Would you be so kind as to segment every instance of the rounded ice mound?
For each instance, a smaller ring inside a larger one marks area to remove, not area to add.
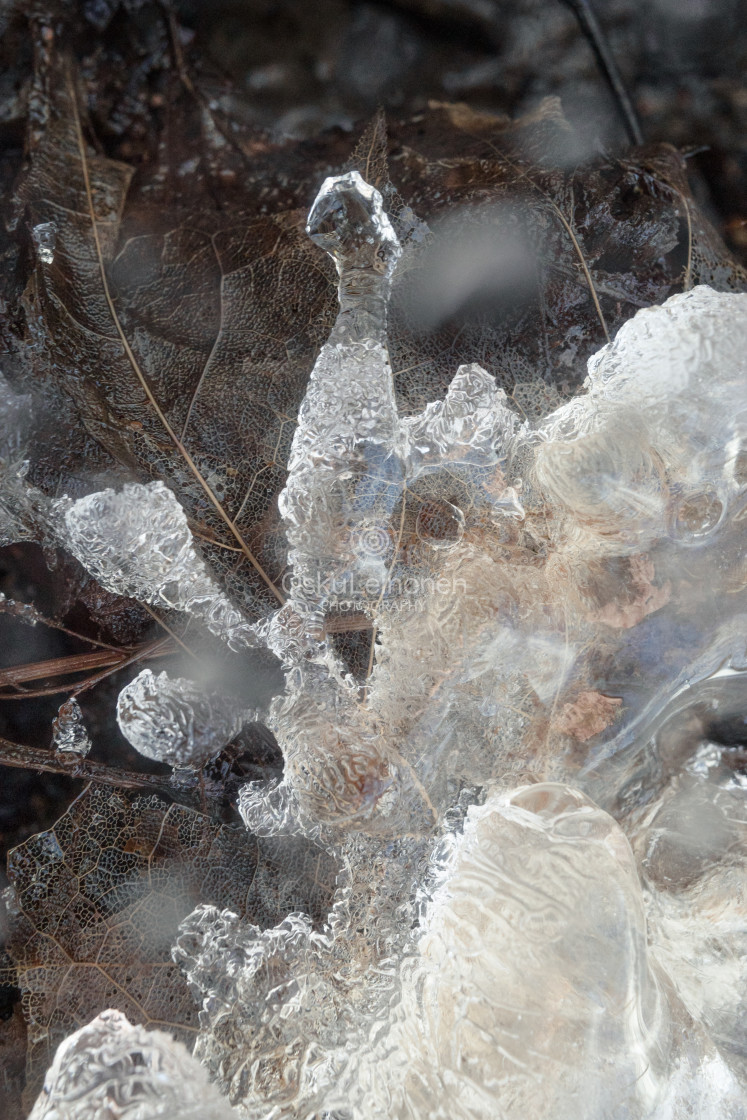
[[[490,1120],[499,1115],[505,1120],[606,1120],[623,1115],[631,1120],[656,1120],[685,1115],[684,1107],[697,1102],[700,1117],[733,1116],[741,1091],[706,1035],[694,1024],[649,956],[642,893],[629,843],[614,819],[575,788],[547,783],[492,795],[483,806],[471,808],[426,912],[417,956],[403,978],[402,1000],[386,1038],[387,1058],[378,1053],[362,1082],[372,1091],[368,1114],[422,1120]]]
[[[670,298],[662,305],[641,310],[620,329],[614,341],[589,358],[586,391],[545,418],[535,434],[539,444],[535,466],[537,482],[553,503],[569,510],[577,528],[599,546],[640,551],[666,535],[685,547],[698,546],[712,538],[738,507],[745,480],[745,441],[747,437],[747,294],[724,294],[702,286]]]
[[[730,482],[738,449],[747,437],[747,293],[720,293],[704,285],[669,298],[663,305],[641,310],[621,327],[614,341],[588,360],[589,403],[602,407],[606,404],[635,408],[645,415],[655,443],[664,461],[682,477],[678,481],[686,487],[717,486]]]
[[[132,1024],[117,1010],[106,1010],[60,1044],[45,1078],[44,1086],[29,1116],[29,1120],[102,1120],[116,1117],[123,1120],[236,1120],[236,1113],[209,1082],[205,1071],[182,1044],[163,1032],[146,1030],[143,1026]]]
[[[620,328],[614,340],[591,357],[588,363],[588,383],[591,397],[608,397],[642,406],[665,403],[684,393],[706,397],[710,401],[744,382],[747,372],[747,293],[721,293],[701,284],[689,291],[672,296],[661,305],[640,310]],[[747,405],[744,396],[730,401],[733,405],[743,408]]]

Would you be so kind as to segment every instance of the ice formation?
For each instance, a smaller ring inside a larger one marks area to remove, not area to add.
[[[71,697],[59,707],[58,713],[53,723],[53,745],[55,750],[85,756],[89,753],[92,744],[86,728],[80,706],[75,698]]]
[[[559,784],[537,784],[489,797],[483,805],[470,809],[464,830],[453,844],[423,918],[416,952],[402,971],[401,999],[386,1035],[367,1058],[362,1073],[362,1116],[470,1118],[498,1115],[509,1120],[537,1117],[611,1117],[686,1116],[695,1105],[700,1116],[738,1116],[744,1092],[704,1031],[691,1018],[648,952],[643,901],[632,851],[618,824],[581,793]]]
[[[747,402],[747,297],[697,288],[637,314],[590,362],[585,391],[535,424],[519,418],[487,370],[460,365],[445,397],[413,416],[399,416],[386,343],[387,299],[401,249],[377,192],[354,172],[325,181],[309,217],[308,233],[337,262],[340,314],[310,376],[280,499],[292,570],[288,601],[252,630],[283,662],[287,682],[266,717],[285,757],[282,782],[248,784],[239,796],[242,818],[257,834],[304,832],[333,850],[341,868],[334,905],[321,931],[300,913],[265,931],[229,912],[202,905],[185,920],[175,951],[201,1007],[196,1053],[245,1120],[432,1120],[513,1118],[607,1120],[745,1120],[747,1009],[745,981],[745,785],[707,723],[725,712],[726,692],[745,681],[744,533]],[[72,550],[107,587],[203,614],[220,601],[191,544],[184,517],[170,493],[157,485],[91,495],[65,513]],[[363,673],[335,638],[350,617],[370,628],[370,665]],[[141,724],[138,704],[122,701],[125,721],[150,741],[171,681]],[[696,700],[706,714],[695,732],[687,721]]]
[[[30,1113],[29,1120],[142,1120],[229,1120],[236,1115],[208,1081],[204,1069],[190,1055],[184,1046],[165,1033],[133,1025],[119,1011],[107,1010],[65,1040],[59,1047],[45,1079],[44,1087]]]
[[[36,248],[39,258],[44,264],[52,264],[54,260],[54,252],[56,244],[57,232],[57,228],[53,222],[45,222],[35,225],[32,229],[32,239]]]
[[[0,546],[10,545],[16,542],[46,538],[48,531],[40,514],[40,506],[43,510],[48,503],[39,492],[28,486],[25,480],[27,468],[22,459],[31,417],[31,396],[14,392],[4,376],[0,375]]]
[[[236,699],[222,694],[206,692],[189,680],[169,677],[164,671],[156,676],[146,668],[121,690],[117,703],[117,721],[123,734],[133,747],[145,756],[174,766],[198,768],[215,755],[237,735],[244,723],[257,719],[257,711],[249,710]]]
[[[86,569],[108,590],[116,594],[134,597],[157,607],[185,611],[195,616],[233,648],[240,648],[254,642],[250,626],[217,585],[196,550],[185,513],[171,490],[159,481],[147,485],[132,483],[124,485],[119,493],[110,488],[73,501],[62,499],[57,505],[57,511],[64,523],[62,535],[67,547]]]

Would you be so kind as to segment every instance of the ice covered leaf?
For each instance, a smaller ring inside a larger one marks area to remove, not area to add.
[[[196,550],[184,511],[171,490],[160,481],[146,485],[128,483],[118,493],[111,489],[93,493],[74,502],[62,499],[58,504],[65,528],[63,539],[75,557],[107,590],[119,595],[127,595],[164,608],[181,610],[196,616],[214,633],[236,649],[254,643],[251,628],[217,585]]]
[[[238,734],[244,724],[257,718],[257,713],[230,696],[208,692],[186,679],[170,678],[164,671],[155,677],[150,669],[145,669],[121,690],[117,702],[117,720],[121,731],[135,749],[147,757],[176,766],[190,766],[198,768],[221,750]]]
[[[228,907],[262,927],[279,922],[289,911],[303,909],[320,921],[328,910],[335,871],[329,856],[304,840],[257,840],[243,829],[217,824],[198,812],[150,798],[131,798],[93,785],[82,793],[52,829],[31,838],[10,853],[7,867],[17,907],[8,948],[15,962],[29,1028],[28,1089],[35,1092],[59,1042],[105,1008],[117,1008],[136,1023],[165,1027],[186,1042],[195,1036],[197,1010],[170,953],[179,923],[199,901]]]
[[[130,1120],[228,1120],[236,1114],[208,1081],[204,1069],[180,1042],[163,1032],[131,1024],[121,1012],[109,1009],[103,1012],[60,1044],[45,1078],[44,1086],[29,1116],[29,1120],[99,1120],[104,1115]]]
[[[82,756],[87,755],[91,747],[91,742],[83,719],[83,715],[77,700],[73,697],[61,705],[53,724],[53,745],[56,751],[68,752]]]
[[[127,139],[140,152],[143,124],[154,142],[133,180],[132,167],[93,152],[73,70],[51,40],[35,58],[44,111],[29,124],[30,168],[18,203],[28,208],[32,228],[53,222],[57,228],[53,265],[26,251],[18,287],[29,299],[18,311],[19,333],[32,337],[30,384],[44,384],[49,406],[38,417],[30,458],[30,481],[52,496],[119,462],[142,478],[165,477],[206,540],[203,549],[233,601],[255,615],[275,606],[286,556],[276,513],[296,417],[316,355],[335,317],[335,275],[302,232],[308,206],[325,175],[348,162],[350,143],[342,134],[329,134],[311,148],[289,143],[275,146],[234,119],[221,127],[237,141],[228,144],[215,122],[214,98],[191,99],[175,75],[162,94],[169,104],[168,141],[150,103],[147,70],[136,70],[142,98],[128,89],[126,105],[139,105],[138,136]],[[399,240],[426,221],[433,236],[411,243],[407,269],[394,278],[389,350],[403,416],[444,396],[458,364],[479,363],[533,413],[551,388],[563,398],[583,379],[585,359],[605,337],[640,306],[663,299],[681,283],[689,226],[693,233],[693,279],[706,279],[711,261],[724,282],[741,282],[689,196],[683,162],[672,148],[651,149],[639,163],[601,161],[571,174],[530,160],[550,134],[566,134],[555,103],[516,123],[483,115],[472,121],[450,106],[431,105],[415,118],[378,125],[376,155],[360,153],[357,170],[376,165],[376,185],[390,200],[397,189]],[[514,272],[503,253],[474,254],[470,246],[504,245],[518,227],[533,259],[530,287],[513,299]],[[249,169],[239,151],[253,152]]]

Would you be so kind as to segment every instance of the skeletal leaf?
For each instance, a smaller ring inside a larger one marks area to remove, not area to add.
[[[15,964],[29,1030],[26,1092],[34,1094],[59,1042],[108,1007],[121,1011],[133,1022],[164,1028],[188,1043],[197,1027],[197,1009],[170,953],[179,923],[200,902],[218,903],[262,926],[272,925],[292,910],[302,909],[322,919],[330,902],[334,873],[330,859],[319,849],[300,840],[257,840],[244,830],[213,823],[208,817],[178,805],[167,806],[157,798],[132,798],[90,785],[51,830],[33,837],[9,853],[8,869],[16,906],[8,948]]]

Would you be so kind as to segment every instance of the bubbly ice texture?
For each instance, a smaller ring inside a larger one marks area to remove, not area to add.
[[[541,425],[537,469],[543,488],[579,522],[579,530],[594,537],[597,548],[639,550],[666,536],[681,546],[699,546],[717,531],[744,496],[745,440],[747,436],[747,295],[717,293],[704,285],[668,299],[663,306],[644,309],[622,326],[614,341],[589,359],[588,392],[552,413]]]
[[[198,768],[221,751],[239,732],[244,724],[257,718],[257,711],[248,709],[234,698],[218,693],[205,691],[191,681],[183,678],[170,678],[164,671],[155,677],[150,669],[144,669],[120,691],[117,703],[117,722],[124,736],[136,750],[147,757],[173,766]]]
[[[696,992],[691,973],[708,974],[707,929],[730,954],[737,944],[706,919],[694,960],[681,950],[688,937],[651,884],[646,895],[617,815],[636,845],[653,770],[640,782],[642,749],[673,697],[727,663],[744,670],[744,630],[736,616],[744,587],[745,411],[747,380],[747,297],[699,288],[639,314],[590,363],[585,391],[537,423],[520,420],[485,369],[460,366],[446,396],[416,416],[399,417],[386,350],[386,302],[394,248],[375,193],[348,176],[327,182],[321,193],[326,241],[341,274],[340,317],[311,374],[280,503],[294,568],[291,597],[261,631],[287,668],[286,687],[268,719],[286,759],[282,783],[244,788],[239,807],[248,826],[260,832],[301,830],[332,846],[344,868],[335,908],[320,934],[299,916],[266,933],[204,908],[188,918],[176,952],[204,1006],[198,1053],[251,1119],[340,1111],[356,1119],[514,1116],[652,1119],[745,1116],[734,1037],[746,1024],[741,998],[706,1006],[707,979]],[[371,671],[362,691],[329,638],[327,623],[354,608],[372,627]],[[460,836],[458,807],[477,801]],[[439,861],[444,834],[453,856]],[[690,935],[705,918],[687,915]],[[647,948],[648,922],[660,943]]]
[[[0,373],[0,547],[23,541],[45,539],[49,531],[45,523],[48,503],[42,495],[25,481],[27,467],[23,460],[24,449],[31,416],[31,395],[16,393]]]
[[[63,499],[56,505],[63,522],[65,544],[84,567],[108,590],[116,594],[134,597],[154,606],[184,611],[194,616],[235,650],[255,643],[251,627],[216,584],[195,548],[185,513],[171,490],[159,481],[144,485],[136,483],[125,484],[121,491],[106,489],[76,500]]]
[[[205,905],[185,919],[175,953],[202,1008],[195,1053],[246,1120],[515,1118],[606,1120],[745,1120],[744,786],[724,774],[728,759],[718,744],[671,728],[701,688],[746,680],[744,534],[746,483],[747,297],[698,288],[636,315],[590,362],[584,391],[537,422],[520,418],[486,369],[460,365],[445,396],[414,416],[400,416],[386,344],[387,303],[401,251],[378,192],[352,172],[325,181],[309,217],[309,233],[338,265],[340,313],[310,375],[279,502],[293,574],[287,603],[252,629],[239,621],[239,641],[260,639],[282,660],[287,678],[266,719],[284,754],[283,781],[245,786],[238,806],[247,826],[258,833],[301,832],[332,849],[341,869],[333,907],[322,930],[297,913],[270,931]],[[91,496],[64,509],[71,548],[106,587],[203,616],[232,609],[207,575],[173,494],[141,487]],[[183,731],[185,689],[153,680],[147,704],[123,702],[124,722],[151,744],[171,735],[169,750],[203,734]],[[371,633],[368,673],[334,639],[347,627]],[[213,707],[203,723],[211,740],[217,716]]]
[[[114,1010],[106,1010],[61,1043],[45,1079],[44,1086],[29,1116],[29,1120],[102,1120],[109,1117],[124,1120],[234,1120],[237,1115],[209,1082],[202,1066],[193,1059],[185,1047],[165,1033],[131,1024],[123,1014]]]
[[[31,397],[27,394],[18,394],[10,386],[4,376],[0,375],[0,459],[8,463],[16,462],[21,456],[30,418]]]
[[[53,723],[53,745],[55,750],[85,756],[89,753],[92,744],[84,722],[83,715],[77,700],[72,697],[60,706],[58,713]]]
[[[412,766],[385,736],[373,710],[359,705],[358,690],[324,633],[324,614],[344,611],[351,600],[373,618],[398,598],[395,586],[409,579],[419,602],[426,603],[416,584],[430,571],[434,554],[447,554],[463,535],[464,513],[458,505],[423,501],[413,527],[420,554],[403,563],[401,546],[405,525],[406,490],[419,478],[463,467],[470,487],[489,517],[524,517],[516,490],[506,485],[501,469],[518,423],[492,378],[477,365],[460,367],[444,401],[429,406],[421,416],[403,419],[398,414],[386,341],[387,302],[400,248],[377,191],[354,172],[325,180],[309,216],[308,234],[335,259],[339,275],[339,315],[312,371],[290,452],[288,480],[279,500],[293,572],[290,600],[259,632],[288,669],[289,688],[269,718],[285,752],[286,778],[264,798],[256,789],[242,798],[242,813],[249,827],[260,829],[302,821],[307,830],[339,820],[394,835],[402,831],[427,831],[435,825],[435,811]]]

